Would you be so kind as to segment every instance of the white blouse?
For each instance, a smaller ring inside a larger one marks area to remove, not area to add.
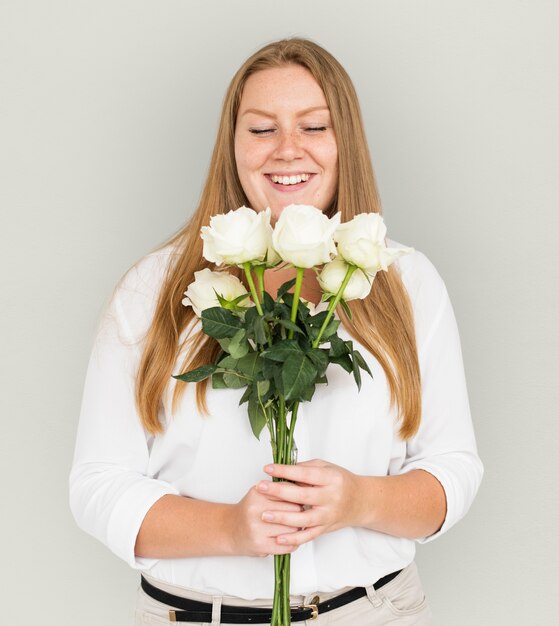
[[[211,594],[230,595],[248,599],[271,597],[273,586],[273,557],[213,557],[166,559],[137,558],[134,554],[136,535],[149,508],[165,494],[178,494],[212,502],[237,503],[257,481],[268,478],[261,469],[271,461],[271,447],[264,429],[259,442],[251,432],[245,405],[237,406],[242,390],[208,389],[209,416],[200,415],[196,409],[194,385],[189,385],[174,416],[169,410],[175,379],[170,380],[161,415],[166,430],[155,438],[144,431],[134,404],[134,382],[142,346],[172,249],[168,247],[143,258],[119,283],[100,325],[87,372],[70,485],[71,508],[78,524],[132,566],[162,581]],[[417,540],[422,544],[445,532],[467,513],[480,484],[483,468],[476,449],[468,402],[459,338],[451,304],[443,281],[427,258],[417,251],[401,258],[397,263],[413,304],[422,380],[422,424],[416,436],[405,443],[398,436],[399,425],[389,404],[389,390],[382,367],[358,342],[354,342],[368,362],[374,378],[364,375],[360,393],[350,375],[337,366],[329,366],[327,386],[319,386],[311,402],[301,404],[295,436],[299,461],[320,458],[362,475],[396,475],[415,469],[427,470],[439,480],[446,492],[447,512],[444,524],[435,535]],[[291,589],[294,594],[336,590],[348,586],[367,586],[388,573],[407,566],[414,558],[415,541],[361,528],[346,528],[322,536],[296,550],[292,557]],[[350,338],[343,328],[338,332],[342,338]]]

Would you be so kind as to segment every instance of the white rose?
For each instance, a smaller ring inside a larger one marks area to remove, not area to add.
[[[334,238],[337,243],[338,254],[347,262],[365,270],[369,274],[373,274],[380,270],[387,270],[388,266],[397,258],[412,251],[412,248],[387,248],[385,244],[386,228],[382,216],[377,213],[361,213],[348,222],[341,224],[336,230]]]
[[[306,205],[288,205],[282,212],[275,226],[272,239],[274,248],[283,260],[299,268],[309,268],[329,262],[336,253],[333,235],[340,222],[340,216],[338,212],[331,220],[317,208]]]
[[[216,215],[211,218],[209,226],[202,227],[201,236],[204,242],[203,249],[203,256],[209,261],[219,265],[241,265],[246,262],[262,262],[270,253],[272,229],[270,222],[271,211],[268,207],[265,211],[257,212],[244,206],[224,214]]]
[[[273,246],[272,236],[273,232],[271,228],[270,228],[268,245],[266,257],[266,264],[269,268],[277,265],[281,262],[281,258]]]
[[[236,277],[225,272],[215,272],[206,267],[205,269],[194,273],[195,281],[188,286],[186,293],[184,292],[185,297],[182,301],[183,306],[191,306],[198,317],[200,317],[203,310],[220,305],[216,293],[228,301],[232,301],[241,295],[247,293],[247,291],[241,281]],[[243,305],[249,302],[248,298],[245,300],[241,301]]]
[[[327,264],[326,264],[318,276],[319,283],[323,291],[327,294],[336,295],[338,292],[347,273],[349,265],[342,259],[338,258]],[[353,273],[343,293],[343,299],[347,301],[366,298],[371,291],[374,275],[366,275],[363,270],[357,269]]]

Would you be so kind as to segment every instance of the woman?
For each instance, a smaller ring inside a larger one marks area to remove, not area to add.
[[[196,331],[193,311],[180,303],[196,271],[209,265],[201,256],[200,228],[215,214],[246,205],[259,212],[269,206],[274,220],[288,204],[312,204],[329,215],[341,210],[344,222],[360,212],[381,211],[356,96],[348,75],[331,55],[311,41],[294,39],[275,42],[256,52],[237,72],[227,92],[208,178],[195,216],[165,247],[139,261],[118,286],[98,334],[87,377],[71,482],[71,504],[78,523],[144,575],[137,606],[137,624],[162,624],[189,618],[181,609],[196,608],[189,623],[268,623],[268,618],[252,609],[271,605],[274,554],[292,553],[291,588],[294,606],[313,605],[293,617],[338,625],[430,624],[430,615],[413,562],[414,541],[426,542],[446,531],[468,511],[482,476],[470,418],[457,330],[445,287],[433,266],[419,253],[410,254],[376,278],[369,298],[352,302],[352,323],[345,319],[344,330],[366,354],[373,376],[358,393],[343,375],[329,374],[329,385],[301,408],[296,434],[300,463],[294,466],[271,466],[269,441],[254,439],[237,391],[171,383],[171,374],[212,361],[220,348]],[[266,273],[266,288],[273,295],[291,270]],[[309,275],[303,297],[316,302],[318,292]],[[231,614],[247,606],[248,613],[237,622]],[[271,482],[275,476],[292,482]]]

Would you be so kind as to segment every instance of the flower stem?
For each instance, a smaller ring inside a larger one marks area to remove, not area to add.
[[[298,306],[302,284],[303,282],[304,268],[296,268],[297,271],[294,295],[291,313],[291,322],[295,323],[297,315]],[[292,339],[294,334],[294,330],[290,329],[288,334],[288,338]]]
[[[251,272],[252,268],[251,263],[247,262],[242,264],[243,266],[251,294],[258,312],[261,317],[263,312],[258,295]]]
[[[289,600],[290,596],[289,592],[290,578],[290,554],[286,554],[284,557],[282,576],[283,598],[283,621],[282,626],[290,626],[291,622],[291,616]]]
[[[282,555],[274,555],[274,567],[275,577],[274,596],[271,623],[272,626],[281,626],[280,612],[281,592],[281,581],[282,583],[281,573]]]
[[[276,420],[276,448],[274,456],[274,463],[282,464],[283,455],[283,440],[282,436],[283,428],[283,424],[285,421],[285,402],[283,396],[279,395],[279,403],[278,412]],[[276,477],[274,480],[278,480]]]
[[[330,302],[327,315],[321,327],[318,335],[311,346],[316,349],[319,346],[322,335],[328,325],[333,314],[342,297],[346,287],[354,271],[358,269],[355,265],[348,265],[348,269],[340,287],[333,301]]]
[[[258,287],[259,291],[260,299],[263,303],[264,297],[264,275],[266,267],[265,265],[258,265],[254,267],[254,271],[256,275],[258,282]]]
[[[283,580],[284,600],[284,622],[283,626],[289,626],[291,625],[290,596],[290,554],[286,554],[284,557]]]
[[[292,451],[294,434],[295,426],[297,419],[297,414],[299,406],[299,402],[295,402],[292,409],[292,413],[289,430],[289,435],[285,457],[286,457],[286,464],[292,464]]]

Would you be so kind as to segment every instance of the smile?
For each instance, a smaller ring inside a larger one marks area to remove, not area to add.
[[[270,175],[270,178],[273,183],[280,184],[286,186],[293,185],[308,181],[311,175],[307,173],[293,175],[289,176],[275,175],[274,174]]]

